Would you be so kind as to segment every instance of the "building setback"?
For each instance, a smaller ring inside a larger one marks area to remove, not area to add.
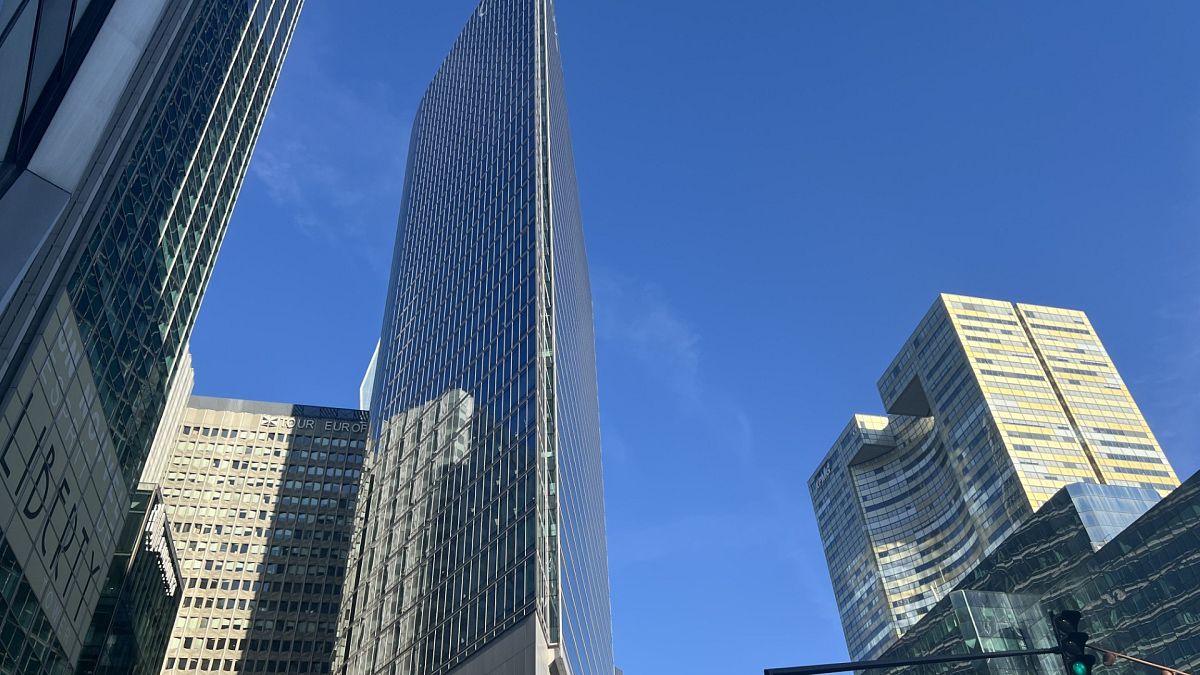
[[[0,6],[0,292],[0,577],[13,586],[0,600],[0,671],[32,675],[69,672],[76,666],[144,463],[157,429],[299,12],[301,0],[29,0]]]
[[[172,525],[183,576],[183,597],[161,672],[165,675],[188,672],[256,672],[330,673],[339,604],[342,596],[367,430],[366,411],[200,397],[192,397],[162,475],[161,489]]]
[[[942,294],[877,384],[888,416],[855,415],[808,482],[850,654],[856,660],[878,656],[1061,487],[1074,483],[1133,486],[1163,496],[1179,484],[1176,476],[1085,314],[1078,311]]]
[[[184,414],[189,406],[193,392],[195,377],[190,349],[185,348],[175,379],[167,395],[161,422],[155,436],[141,476],[140,483],[153,486],[160,484],[168,461],[175,447]]]
[[[591,300],[553,5],[549,0],[484,0],[479,3],[424,96],[414,123],[395,254],[372,396],[371,453],[358,513],[348,592],[340,624],[336,670],[347,675],[613,674],[612,643]]]

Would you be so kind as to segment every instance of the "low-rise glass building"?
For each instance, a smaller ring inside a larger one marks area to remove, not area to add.
[[[1055,495],[1042,509],[981,563],[881,658],[1049,647],[1053,645],[1047,619],[1053,612],[1077,608],[1084,616],[1081,628],[1092,637],[1088,643],[1188,672],[1200,670],[1200,477],[1199,473],[1113,536],[1113,531],[1150,500],[1147,495],[1112,486],[1068,486]],[[1012,638],[1005,642],[980,638],[977,608],[1014,601],[1027,607],[1033,599],[1033,611],[1010,613],[1006,620],[986,626],[987,637],[1007,633]],[[894,673],[916,674],[985,672],[994,675],[1011,671],[1011,662],[999,661],[894,669]],[[1146,667],[1123,661],[1105,668],[1106,675],[1144,672]],[[1052,658],[1039,667],[1018,672],[1061,673],[1062,663]]]
[[[132,492],[132,503],[103,592],[76,671],[78,675],[152,675],[158,673],[165,655],[176,613],[182,598],[179,563],[161,495],[152,485]]]

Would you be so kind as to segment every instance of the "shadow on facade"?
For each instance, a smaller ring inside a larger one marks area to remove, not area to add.
[[[516,435],[476,406],[474,397],[457,388],[424,405],[399,413],[381,427],[381,453],[370,458],[364,480],[364,504],[358,520],[345,601],[351,603],[341,635],[346,637],[336,663],[339,674],[385,672],[440,673],[462,663],[489,640],[516,625],[535,608],[536,461],[532,434]]]
[[[287,433],[290,438],[282,454],[282,469],[275,492],[265,495],[258,523],[264,529],[260,572],[249,607],[251,611],[245,640],[238,661],[223,663],[223,670],[250,673],[329,673],[341,596],[343,588],[365,446],[367,415],[365,411],[307,406],[293,406],[294,428],[288,418],[263,416],[261,434]],[[222,649],[224,645],[212,644],[211,649]]]

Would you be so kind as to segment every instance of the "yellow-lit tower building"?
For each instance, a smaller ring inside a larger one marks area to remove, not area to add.
[[[942,294],[877,383],[888,416],[856,415],[808,481],[851,657],[867,659],[881,653],[1019,525],[1060,489],[1075,482],[1102,486],[1093,517],[1114,532],[1180,483],[1085,313],[1080,311]]]

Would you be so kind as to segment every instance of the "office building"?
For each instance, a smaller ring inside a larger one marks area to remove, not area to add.
[[[143,486],[156,486],[161,483],[166,466],[177,442],[178,432],[192,396],[195,378],[190,351],[186,346],[175,376],[167,396],[161,421],[154,437],[140,480]]]
[[[1099,485],[1073,485],[1061,490],[985,559],[882,656],[886,659],[939,654],[1045,648],[1055,644],[1048,616],[1064,609],[1079,609],[1084,616],[1080,627],[1090,635],[1090,644],[1191,673],[1200,669],[1200,506],[1200,477],[1198,473],[1123,529],[1119,525],[1130,520],[1138,501],[1153,497],[1141,489]],[[999,659],[977,664],[952,664],[894,669],[894,674],[976,673],[1034,675],[1058,675],[1064,666],[1057,656],[1034,661]],[[1102,670],[1108,675],[1131,675],[1150,672],[1146,667],[1123,660]]]
[[[359,388],[359,399],[360,409],[369,410],[373,393],[379,353],[379,344],[377,343]]]
[[[0,600],[0,673],[66,673],[76,665],[135,489],[162,414],[295,24],[301,0],[32,0],[0,3],[0,278],[0,573],[17,585]]]
[[[165,675],[199,672],[243,672],[329,673],[367,434],[366,412],[357,410],[198,397],[191,397],[159,485],[171,520],[183,578],[183,597],[161,672]]]
[[[335,669],[348,675],[530,674],[613,675],[601,457],[591,301],[553,6],[548,0],[482,0],[423,96],[414,127],[372,402],[371,445],[350,568],[352,588],[344,603]]]
[[[872,658],[883,651],[1062,486],[1078,483],[1132,486],[1166,495],[1179,481],[1085,314],[1075,311],[943,294],[936,302],[885,372],[878,385],[887,416],[855,415],[808,482],[851,657]]]
[[[115,557],[76,671],[77,675],[157,675],[164,658],[173,624],[182,596],[180,568],[164,506],[157,489],[135,489],[129,516],[126,520]]]

